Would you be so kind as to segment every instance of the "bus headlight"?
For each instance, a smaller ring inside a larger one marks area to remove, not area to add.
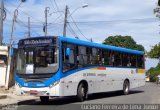
[[[57,85],[58,83],[59,85],[60,80],[59,80],[55,82],[48,87],[51,88],[52,88],[52,87]]]
[[[17,82],[14,83],[20,88],[22,88],[22,86]]]

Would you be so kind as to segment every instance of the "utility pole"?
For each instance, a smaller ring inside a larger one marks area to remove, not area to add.
[[[13,53],[11,53],[13,45],[14,39],[14,32],[15,24],[18,14],[18,9],[21,5],[22,3],[26,1],[27,0],[21,0],[21,1],[17,8],[15,9],[14,14],[12,26],[12,30],[11,35],[9,48],[8,55],[7,69],[6,78],[5,85],[5,89],[8,89],[9,87],[9,81],[11,66],[11,56],[12,58],[11,54]]]
[[[74,12],[76,12],[79,8],[83,8],[88,7],[88,4],[84,4],[82,7],[79,7],[74,10],[70,15],[70,16],[68,16],[69,9],[67,5],[66,4],[65,11],[64,24],[63,33],[63,37],[66,37],[66,32],[68,20],[66,19],[71,16]]]
[[[11,36],[9,49],[8,56],[8,62],[7,69],[6,80],[5,89],[8,89],[9,85],[9,78],[11,66],[11,50],[13,46],[14,38],[14,31],[16,19],[18,14],[18,11],[17,8],[14,12],[14,16],[13,20],[12,29]]]
[[[1,0],[1,8],[0,21],[0,45],[2,45],[3,41],[3,27],[4,13],[4,2],[5,1]]]
[[[30,30],[30,17],[28,17],[28,37],[31,37]]]
[[[68,6],[66,4],[65,13],[64,24],[63,33],[63,37],[66,37],[66,33],[67,23],[68,11]]]
[[[49,9],[51,8],[47,7],[45,9],[45,36],[47,36],[47,19],[49,11]]]

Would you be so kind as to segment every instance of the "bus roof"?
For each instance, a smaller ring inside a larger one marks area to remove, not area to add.
[[[142,51],[135,50],[119,47],[113,46],[101,44],[91,42],[79,40],[80,39],[75,39],[61,36],[58,38],[62,41],[65,41],[70,43],[82,45],[95,47],[100,48],[112,50],[117,51],[124,52],[128,53],[137,54],[143,55],[145,53]]]
[[[142,51],[135,50],[119,47],[113,46],[101,44],[90,42],[77,39],[67,37],[59,36],[60,37],[56,36],[50,36],[44,37],[46,36],[39,36],[41,37],[36,37],[21,39],[20,42],[21,40],[34,39],[49,38],[59,38],[59,40],[69,42],[70,43],[82,45],[95,47],[100,48],[112,50],[117,51],[129,53],[142,55],[145,53]]]

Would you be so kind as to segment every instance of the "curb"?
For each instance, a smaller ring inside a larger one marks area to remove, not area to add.
[[[7,95],[0,95],[0,99],[6,99],[7,97]]]
[[[17,107],[18,106],[17,103],[11,103],[13,104],[8,104],[0,105],[0,110],[6,110],[9,109],[7,110],[11,109],[15,110]]]
[[[30,100],[19,101],[9,104],[4,104],[0,105],[0,110],[11,110],[9,109],[17,110],[18,106],[23,105],[28,105],[26,104],[30,102],[31,105],[35,100],[36,99],[32,99]]]

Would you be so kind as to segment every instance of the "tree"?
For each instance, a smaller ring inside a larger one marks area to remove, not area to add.
[[[147,53],[147,56],[151,58],[154,58],[159,59],[159,64],[160,62],[160,43],[158,44],[156,44],[156,45],[152,47],[151,51]]]
[[[143,46],[136,43],[131,36],[125,36],[117,35],[115,36],[110,36],[104,40],[103,44],[115,46],[127,48],[137,50],[144,51],[144,47]]]
[[[149,76],[150,76],[150,80],[151,82],[155,82],[156,81],[156,77],[160,74],[160,64],[158,64],[154,69],[153,67],[148,70]]]
[[[150,77],[151,81],[155,82],[156,80],[156,78],[159,74],[160,76],[160,43],[158,44],[157,44],[151,48],[153,49],[150,50],[150,52],[147,52],[147,56],[151,58],[154,58],[159,59],[159,65],[158,63],[157,67],[153,68],[150,68],[148,72],[150,73]]]

